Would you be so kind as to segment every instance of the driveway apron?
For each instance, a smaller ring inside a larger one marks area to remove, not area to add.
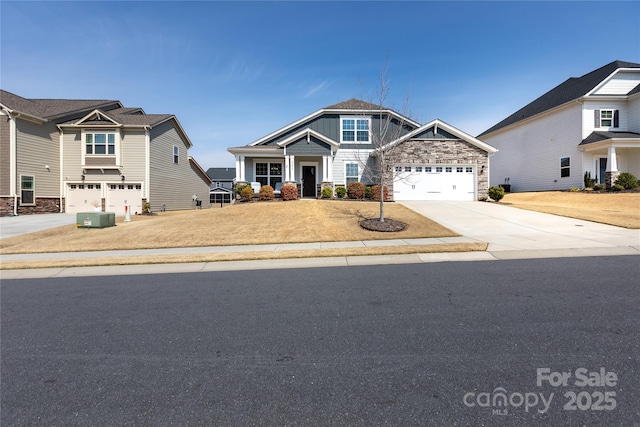
[[[481,202],[406,201],[401,204],[437,222],[442,225],[467,237],[489,243],[488,251],[494,252],[505,251],[606,248],[626,247],[640,250],[640,231],[548,214],[525,210],[494,203]]]

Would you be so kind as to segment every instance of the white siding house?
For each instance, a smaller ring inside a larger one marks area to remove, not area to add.
[[[512,191],[530,191],[559,190],[584,186],[584,176],[587,171],[599,183],[611,184],[621,172],[630,172],[640,177],[640,64],[616,61],[578,78],[569,79],[481,134],[479,138],[497,148],[499,152],[491,159],[491,185],[509,184]]]

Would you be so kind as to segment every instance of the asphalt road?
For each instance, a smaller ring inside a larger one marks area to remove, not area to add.
[[[640,425],[640,266],[637,255],[605,258],[574,258],[256,271],[21,280],[1,281],[1,425],[8,425],[400,425]]]

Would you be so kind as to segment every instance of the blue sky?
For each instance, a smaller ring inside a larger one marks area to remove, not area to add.
[[[640,62],[640,2],[481,2],[383,2],[286,2],[144,1],[17,2],[2,0],[0,7],[0,87],[27,98],[117,99],[130,107],[141,107],[148,113],[175,113],[194,145],[190,152],[203,168],[235,166],[227,147],[244,145],[321,108],[352,98],[376,101],[380,70],[388,56],[390,92],[385,105],[400,110],[409,97],[408,115],[422,123],[438,118],[475,136],[568,78],[582,75],[615,60]]]

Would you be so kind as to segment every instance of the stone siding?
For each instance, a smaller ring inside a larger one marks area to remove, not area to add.
[[[20,199],[18,198],[17,214],[22,215],[44,213],[60,213],[60,198],[36,198],[36,204],[33,206],[20,206]],[[4,197],[0,199],[0,216],[13,215],[14,197]]]

